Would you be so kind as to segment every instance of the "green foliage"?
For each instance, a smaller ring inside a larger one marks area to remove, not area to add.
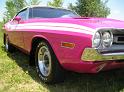
[[[79,15],[87,17],[107,17],[110,13],[110,9],[106,6],[107,2],[107,0],[105,0],[103,3],[103,0],[77,0],[76,4],[74,7],[71,3],[69,6],[69,8],[73,10],[79,14]]]
[[[6,5],[5,9],[6,7],[6,12],[4,12],[4,16],[3,21],[4,23],[8,21],[10,19],[19,11],[24,7],[27,6],[25,4],[25,0],[8,0],[6,1]]]
[[[13,0],[8,0],[6,1],[6,5],[5,9],[6,7],[6,12],[4,12],[4,19],[3,17],[4,24],[6,22],[14,16],[16,12],[16,10]]]
[[[0,22],[0,32],[2,30],[3,22]]]
[[[19,11],[26,6],[25,4],[25,0],[13,0],[14,6],[15,4],[16,12],[18,12]]]
[[[37,0],[31,0],[28,2],[25,1],[27,0],[7,0],[6,3],[6,5],[5,9],[6,7],[6,12],[4,12],[4,16],[3,21],[5,23],[10,19],[12,19],[14,15],[18,12],[23,8],[30,5],[37,5],[41,3],[41,1]]]
[[[62,7],[63,3],[63,0],[52,0],[54,1],[49,1],[47,5],[49,6],[56,7]]]
[[[26,2],[26,5],[30,6],[31,5],[38,5],[42,2],[39,0],[31,0],[28,2]]]

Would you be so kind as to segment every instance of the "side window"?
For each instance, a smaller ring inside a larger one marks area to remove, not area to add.
[[[27,9],[26,9],[22,11],[17,14],[18,17],[19,15],[22,19],[23,20],[27,20]]]

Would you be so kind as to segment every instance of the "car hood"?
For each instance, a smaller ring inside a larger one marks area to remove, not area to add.
[[[76,24],[92,28],[94,29],[99,28],[105,27],[106,29],[106,27],[109,28],[124,28],[124,21],[112,19],[104,18],[91,18],[85,17],[87,18],[80,17],[82,18],[54,18],[48,19],[50,18],[43,18],[45,19],[41,18],[42,19],[39,18],[31,19],[27,22],[31,21],[29,22],[48,22],[61,23],[65,23]]]
[[[76,19],[83,25],[94,29],[107,28],[124,28],[124,21],[117,20],[104,18],[74,18]]]
[[[73,24],[79,25],[85,27],[95,30],[97,29],[108,28],[113,28],[122,29],[123,28],[124,30],[124,21],[117,20],[105,18],[88,18],[82,17],[80,18],[59,18],[45,19],[35,19],[31,20],[33,19],[29,20],[34,23],[35,22],[45,22],[58,23]]]

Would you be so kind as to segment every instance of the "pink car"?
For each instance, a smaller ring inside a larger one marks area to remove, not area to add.
[[[22,10],[9,22],[5,24],[4,29],[5,29],[4,34],[4,39],[5,49],[10,52],[14,51],[14,47],[18,48],[22,51],[30,55],[30,65],[35,65],[36,67],[37,72],[42,81],[46,83],[49,83],[58,81],[63,78],[64,73],[63,70],[68,70],[81,73],[97,73],[97,72],[116,68],[120,68],[124,67],[124,61],[123,63],[124,55],[124,22],[116,20],[109,19],[103,18],[85,18],[79,16],[75,13],[69,10],[56,8],[44,7],[29,7]]]

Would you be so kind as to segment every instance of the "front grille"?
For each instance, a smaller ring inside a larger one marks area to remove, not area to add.
[[[122,36],[114,35],[113,43],[116,44],[124,44],[124,36]]]
[[[98,50],[101,54],[114,53],[124,53],[124,29],[114,29],[111,31],[113,34],[113,42],[111,46],[107,48],[103,48]]]
[[[118,37],[117,40],[119,42],[124,42],[124,37]]]
[[[114,39],[113,40],[113,44],[121,44],[119,45],[124,44],[124,29],[114,29],[116,30],[112,30],[113,35]]]

